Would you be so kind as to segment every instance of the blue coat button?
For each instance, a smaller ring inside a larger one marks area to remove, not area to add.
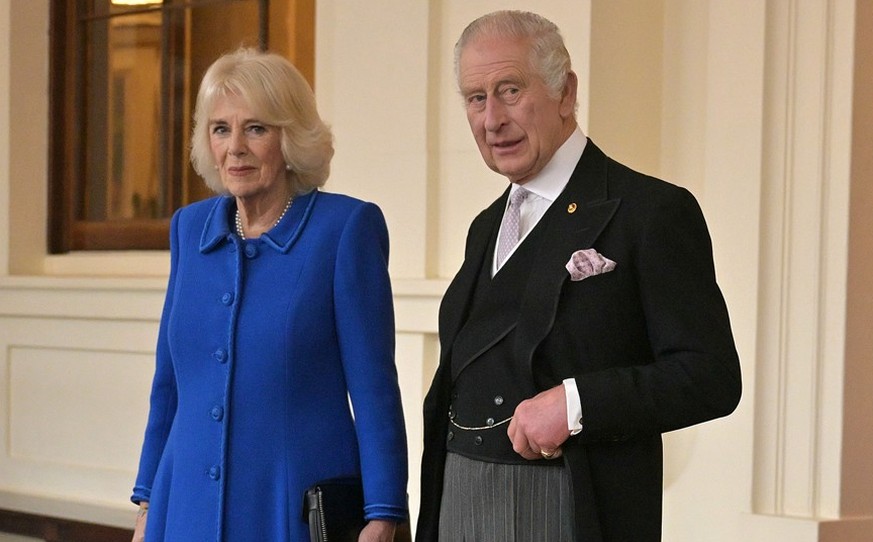
[[[258,248],[253,244],[250,243],[245,245],[245,254],[247,258],[252,259],[256,258],[258,255]]]
[[[223,417],[223,408],[220,406],[214,406],[211,410],[210,414],[212,418],[216,421],[221,421]]]
[[[216,350],[213,354],[213,358],[217,361],[221,363],[225,363],[227,360],[227,354],[226,350],[220,348]]]
[[[225,293],[221,296],[221,302],[226,305],[228,305],[232,304],[234,297],[232,293],[229,292]]]
[[[220,466],[212,466],[208,471],[208,476],[213,480],[218,480],[220,479],[221,471]]]

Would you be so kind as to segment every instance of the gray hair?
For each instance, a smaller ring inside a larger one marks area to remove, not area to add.
[[[454,62],[456,81],[459,76],[459,62],[463,49],[473,40],[482,37],[496,37],[530,41],[531,51],[531,67],[538,72],[554,99],[560,96],[571,69],[570,57],[558,28],[554,23],[535,13],[512,10],[502,10],[483,15],[469,24],[462,33],[454,48]]]
[[[279,127],[281,133],[281,148],[287,167],[286,176],[293,193],[303,194],[323,185],[327,180],[334,151],[331,130],[318,114],[313,91],[303,76],[288,60],[278,54],[260,51],[253,48],[241,48],[217,59],[204,74],[197,96],[191,142],[191,160],[193,167],[211,189],[218,193],[225,191],[210,147],[209,121],[217,99],[231,95],[241,97],[263,123]]]

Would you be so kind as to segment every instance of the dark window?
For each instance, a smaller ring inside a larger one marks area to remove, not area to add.
[[[53,0],[51,4],[49,249],[53,253],[82,250],[167,249],[169,219],[176,208],[212,194],[189,165],[188,143],[196,91],[204,71],[218,56],[242,46],[260,46],[286,55],[313,83],[314,51],[314,0]]]

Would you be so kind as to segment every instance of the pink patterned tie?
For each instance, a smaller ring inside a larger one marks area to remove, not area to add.
[[[512,250],[519,240],[520,235],[520,206],[529,193],[526,189],[519,187],[511,194],[509,205],[503,217],[497,250],[498,264],[498,270],[502,265]]]

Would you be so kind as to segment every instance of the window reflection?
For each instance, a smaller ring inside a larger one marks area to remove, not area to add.
[[[84,215],[90,220],[110,220],[140,218],[158,218],[166,214],[166,196],[159,180],[157,160],[161,98],[160,93],[161,51],[160,46],[161,12],[152,12],[111,19],[109,23],[109,35],[106,128],[107,135],[106,174],[102,180],[98,175],[93,180],[94,199],[89,198],[89,207]],[[100,108],[95,108],[92,113],[101,114]]]
[[[313,47],[314,0],[154,0],[150,2],[117,0],[59,0],[52,3],[52,132],[50,165],[51,179],[50,251],[57,253],[73,250],[163,249],[167,248],[169,218],[177,207],[212,195],[189,165],[188,144],[193,104],[199,79],[214,59],[241,46],[264,46],[286,55],[311,79],[313,68]]]

